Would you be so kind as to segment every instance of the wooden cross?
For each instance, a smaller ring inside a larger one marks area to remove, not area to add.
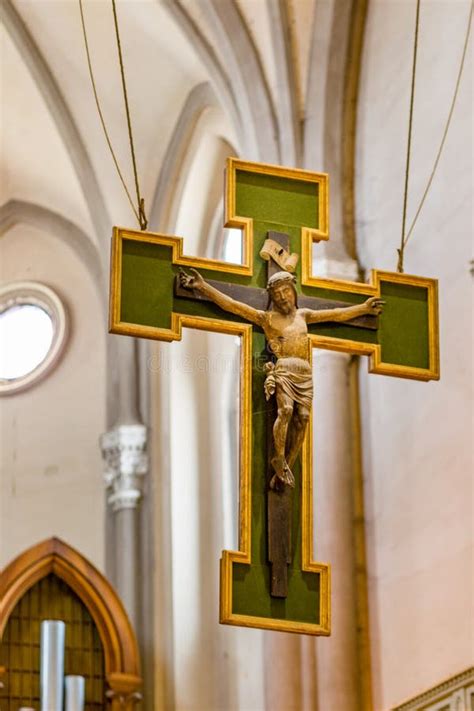
[[[369,356],[369,372],[422,380],[439,379],[437,304],[436,280],[373,270],[370,284],[316,278],[312,276],[312,242],[328,239],[328,175],[247,162],[231,158],[226,165],[226,226],[243,229],[244,258],[242,265],[184,255],[182,238],[115,228],[112,246],[110,332],[167,341],[180,340],[183,327],[238,335],[241,339],[240,531],[238,551],[222,551],[220,578],[220,619],[222,623],[320,635],[330,634],[329,565],[313,561],[312,526],[312,474],[310,437],[306,437],[299,466],[295,464],[296,487],[289,503],[284,505],[283,517],[278,529],[279,509],[269,496],[268,522],[266,513],[268,484],[267,410],[263,389],[266,346],[261,330],[220,309],[217,305],[177,288],[175,279],[181,267],[196,267],[207,281],[236,298],[264,310],[266,302],[267,263],[258,255],[269,232],[284,234],[289,242],[289,250],[300,257],[295,273],[301,305],[324,308],[360,303],[370,296],[379,296],[387,303],[379,320],[369,316],[344,323],[322,323],[309,326],[311,346]]]

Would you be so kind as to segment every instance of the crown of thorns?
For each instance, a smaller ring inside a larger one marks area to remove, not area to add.
[[[267,286],[267,290],[270,290],[276,286],[281,283],[286,282],[290,283],[295,288],[296,281],[295,277],[290,273],[285,271],[281,271],[274,274],[268,279]]]

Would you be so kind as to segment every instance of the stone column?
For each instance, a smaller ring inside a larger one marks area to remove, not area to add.
[[[147,429],[142,423],[116,426],[101,437],[101,449],[105,464],[104,477],[108,495],[107,500],[112,510],[114,518],[115,584],[118,593],[128,613],[134,629],[139,628],[139,599],[137,593],[140,555],[138,529],[139,504],[142,494],[142,482],[148,468],[148,458],[146,453],[147,437]]]
[[[315,559],[331,563],[332,615],[332,637],[319,639],[317,643],[317,676],[318,708],[332,710],[356,711],[359,707],[357,677],[356,601],[354,536],[353,527],[353,496],[352,431],[349,374],[350,355],[326,350],[315,350],[313,354],[315,393],[313,408],[314,430],[314,473]],[[357,280],[356,264],[350,260],[342,262],[323,259],[314,264],[313,272],[320,277],[351,280]]]

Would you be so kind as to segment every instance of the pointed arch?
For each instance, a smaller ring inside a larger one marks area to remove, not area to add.
[[[275,163],[280,161],[279,131],[277,118],[270,91],[259,54],[238,4],[230,0],[213,0],[200,6],[200,11],[212,31],[213,46],[187,8],[181,1],[164,0],[166,5],[197,50],[204,64],[209,71],[218,91],[222,94],[223,104],[233,118],[238,116],[238,130],[243,149],[248,156],[254,159]]]
[[[218,58],[214,49],[188,11],[183,4],[176,0],[162,0],[164,5],[173,17],[196,51],[209,73],[222,101],[233,123],[234,128],[239,136],[243,139],[246,134],[246,128],[244,124],[242,111],[231,82]]]
[[[177,214],[190,169],[195,159],[195,155],[206,129],[206,123],[203,117],[205,111],[212,109],[219,109],[220,105],[209,83],[203,82],[193,88],[186,99],[165,154],[154,193],[150,215],[150,224],[151,228],[159,231],[174,232]],[[229,144],[226,139],[221,138],[223,156],[237,155],[235,148]],[[219,182],[218,195],[210,195],[211,210],[213,214],[222,192]],[[212,216],[207,222],[209,227],[212,222]]]
[[[200,118],[205,110],[214,106],[220,106],[218,101],[209,82],[202,82],[191,90],[186,99],[167,147],[154,193],[152,203],[149,222],[152,229],[167,231],[171,220],[171,208],[180,178],[184,173],[184,169],[190,144],[194,135]]]
[[[105,315],[106,307],[105,296],[106,292],[104,274],[101,265],[99,251],[84,231],[73,222],[60,214],[41,205],[21,200],[12,199],[0,206],[0,236],[17,224],[27,224],[40,229],[60,240],[69,246],[86,268],[98,292],[102,307]]]
[[[113,688],[130,687],[130,694],[141,686],[139,653],[136,638],[124,608],[114,589],[108,581],[88,560],[62,540],[53,537],[32,547],[18,556],[0,574],[0,635],[3,633],[11,613],[22,596],[37,582],[51,573],[63,580],[77,595],[90,613],[98,630],[104,650],[106,675],[109,685]]]
[[[227,66],[231,72],[232,82],[238,89],[238,101],[244,108],[247,121],[251,118],[257,144],[258,159],[268,162],[280,162],[281,154],[279,130],[277,118],[268,84],[260,57],[239,5],[231,0],[212,0],[204,6],[210,22],[215,29],[215,36],[220,45]]]

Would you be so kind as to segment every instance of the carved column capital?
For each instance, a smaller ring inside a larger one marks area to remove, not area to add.
[[[138,692],[134,692],[130,694],[126,694],[111,690],[106,691],[106,697],[110,704],[111,711],[133,711],[142,699],[142,694]]]
[[[133,711],[142,699],[142,695],[139,690],[142,685],[142,681],[141,677],[124,673],[115,673],[107,675],[107,681],[110,688],[106,692],[106,697],[108,701],[108,708],[112,711]]]
[[[147,428],[141,424],[134,424],[130,425],[120,425],[101,436],[100,443],[103,458],[105,463],[104,478],[108,494],[108,503],[112,505],[114,511],[137,506],[142,495],[142,480],[148,469],[148,457],[146,452],[147,436]]]

